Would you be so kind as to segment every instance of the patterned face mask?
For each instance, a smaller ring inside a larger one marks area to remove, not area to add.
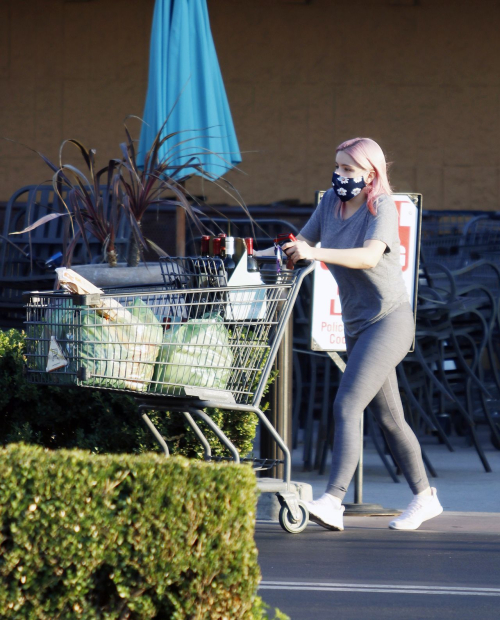
[[[332,186],[337,196],[342,202],[346,202],[357,196],[366,185],[363,176],[351,178],[342,176],[335,172],[334,171],[332,178]]]

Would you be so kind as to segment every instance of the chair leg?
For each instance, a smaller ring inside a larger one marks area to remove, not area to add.
[[[298,444],[298,438],[300,422],[300,412],[302,401],[302,397],[303,387],[301,366],[298,352],[293,352],[294,392],[294,399],[292,419],[292,443],[293,449],[296,449]]]
[[[437,478],[438,476],[435,469],[434,468],[431,463],[422,446],[420,446],[421,448],[422,458],[426,467],[427,467],[429,473],[433,478]]]
[[[326,430],[328,423],[328,416],[330,401],[330,386],[331,362],[329,358],[325,356],[325,363],[323,379],[323,397],[321,415],[316,445],[316,450],[314,464],[314,469],[319,469],[323,450],[323,443],[327,440],[326,435]]]
[[[476,450],[486,472],[489,473],[492,471],[483,449],[476,433],[474,421],[470,417],[467,411],[463,406],[459,399],[455,397],[454,399],[457,407],[467,425],[471,440],[476,449]],[[453,393],[441,366],[438,369],[442,382],[442,384],[448,393]]]
[[[331,406],[327,420],[326,440],[323,444],[321,459],[319,469],[319,474],[323,476],[326,472],[326,468],[328,456],[328,451],[333,448],[334,426],[334,420]]]
[[[453,452],[454,450],[448,438],[440,426],[431,408],[428,415],[414,395],[411,389],[402,364],[398,364],[397,371],[402,386],[405,390],[407,396],[411,401],[429,427],[436,430],[439,436],[450,452]]]
[[[311,471],[312,465],[312,445],[314,429],[314,406],[316,393],[317,375],[317,365],[316,356],[311,356],[311,366],[310,370],[311,374],[310,387],[307,415],[305,425],[303,460],[304,464],[303,467],[304,471]]]

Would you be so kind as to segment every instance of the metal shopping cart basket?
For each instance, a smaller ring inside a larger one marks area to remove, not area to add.
[[[312,265],[298,269],[277,271],[275,259],[259,260],[260,271],[259,284],[240,286],[225,286],[227,279],[222,262],[216,259],[187,259],[165,258],[161,261],[164,284],[137,287],[106,289],[103,294],[77,295],[59,291],[26,293],[25,297],[27,344],[27,374],[29,382],[62,386],[66,385],[125,392],[133,396],[143,420],[167,456],[169,452],[166,442],[146,413],[148,409],[181,412],[203,446],[205,460],[212,460],[210,445],[195,420],[202,419],[227,449],[236,463],[243,461],[234,445],[203,409],[215,407],[233,411],[250,411],[255,413],[283,452],[284,478],[271,485],[266,478],[261,490],[276,492],[281,505],[280,522],[283,528],[294,533],[302,531],[308,523],[308,510],[290,488],[291,458],[288,447],[259,407],[267,381],[302,281],[312,269]],[[251,461],[255,469],[264,469],[277,463],[264,459]],[[52,370],[48,372],[47,361],[52,352]]]

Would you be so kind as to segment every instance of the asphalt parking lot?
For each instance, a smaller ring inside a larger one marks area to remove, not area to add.
[[[331,532],[312,523],[299,535],[287,534],[276,522],[257,522],[256,535],[262,578],[259,593],[268,604],[288,614],[292,620],[358,620],[362,618],[409,620],[439,618],[496,620],[500,619],[500,513],[446,513],[422,525],[420,530],[413,532],[392,531],[386,527],[391,517],[345,517],[345,532]]]

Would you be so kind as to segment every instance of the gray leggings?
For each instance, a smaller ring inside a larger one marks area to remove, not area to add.
[[[410,348],[414,332],[413,314],[409,303],[404,303],[384,318],[369,326],[355,338],[346,336],[348,362],[339,386],[334,405],[335,432],[331,472],[326,492],[343,500],[358,463],[360,454],[360,421],[364,410],[369,405],[382,429],[392,453],[414,494],[421,492],[429,486],[423,463],[419,441],[405,420],[397,382],[396,367],[403,359]]]

